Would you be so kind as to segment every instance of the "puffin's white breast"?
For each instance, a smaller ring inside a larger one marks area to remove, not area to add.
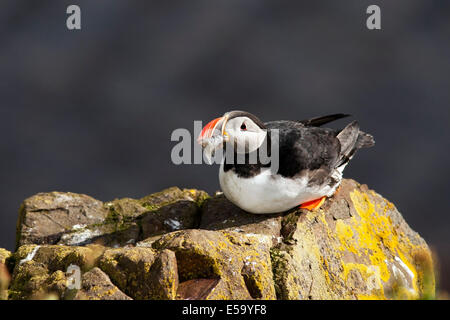
[[[326,184],[318,186],[308,186],[308,177],[286,178],[279,175],[272,175],[269,168],[264,168],[260,174],[250,178],[241,178],[232,170],[224,172],[222,163],[219,173],[220,186],[225,196],[229,200],[242,209],[249,212],[257,214],[265,214],[281,212],[288,210],[305,202],[317,199],[323,196],[331,196],[338,185],[330,186]]]

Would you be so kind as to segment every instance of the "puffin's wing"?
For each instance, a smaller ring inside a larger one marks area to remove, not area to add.
[[[358,121],[353,121],[338,133],[336,137],[339,141],[341,146],[340,151],[340,157],[336,167],[338,167],[348,162],[353,156],[357,149],[374,146],[375,142],[372,136],[364,132],[360,131]]]
[[[271,130],[275,129],[279,130],[279,173],[286,177],[292,177],[304,171],[315,171],[319,170],[325,174],[329,174],[332,170],[341,166],[347,163],[358,149],[365,147],[370,147],[374,145],[374,140],[372,136],[359,130],[359,126],[356,121],[352,122],[343,129],[339,131],[331,129],[313,126],[307,127],[303,124],[297,121],[273,121],[266,123],[267,128]]]
[[[325,177],[333,169],[340,158],[340,143],[336,136],[337,132],[331,129],[314,127],[306,127],[297,121],[272,121],[265,124],[269,130],[277,129],[279,133],[279,168],[278,173],[285,177],[293,177],[302,173],[308,174],[308,172],[315,171],[319,169],[324,172]]]
[[[297,121],[308,127],[315,126],[313,127],[318,127],[330,122],[343,118],[350,116],[349,114],[345,114],[339,113],[340,114],[335,114],[318,117],[305,120],[303,120]]]

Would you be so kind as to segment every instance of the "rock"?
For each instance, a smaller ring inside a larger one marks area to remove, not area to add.
[[[418,234],[411,230],[393,204],[389,202],[373,191],[351,180],[344,180],[337,192],[318,212],[295,212],[285,216],[283,222],[282,234],[286,243],[272,250],[272,257],[278,297],[284,299],[397,299],[427,297],[434,294],[434,277],[430,252],[425,242]]]
[[[207,294],[207,298],[216,299],[220,298],[227,299],[250,299],[254,298],[269,299],[275,299],[275,292],[272,274],[272,268],[270,256],[271,238],[265,234],[257,237],[248,237],[238,232],[198,230],[185,230],[166,234],[152,245],[156,250],[167,249],[174,251],[177,260],[180,285],[183,289],[180,293],[180,297],[186,297],[190,285],[183,282],[200,279],[218,280],[213,287],[210,280],[211,292]],[[196,282],[189,282],[195,286]]]
[[[139,239],[140,232],[140,228],[138,224],[134,222],[127,222],[113,223],[106,221],[103,225],[98,224],[84,227],[73,232],[67,233],[61,236],[61,237],[57,244],[62,244],[76,246],[92,243],[114,247],[118,247],[133,244]]]
[[[121,290],[134,299],[147,299],[151,298],[152,290],[150,280],[150,270],[156,258],[157,253],[153,250],[149,248],[119,248],[105,251],[99,262],[99,266]]]
[[[0,248],[0,264],[5,264],[7,259],[11,256],[11,252],[2,248]]]
[[[53,192],[49,193],[40,193],[25,200],[20,208],[17,235],[17,246],[21,246],[25,244],[54,244],[58,243],[64,234],[80,229],[87,225],[102,224],[107,216],[108,212],[103,206],[102,202],[85,195],[72,193]]]
[[[134,299],[142,300],[145,299],[175,299],[178,285],[177,261],[173,252],[169,250],[164,250],[158,252],[150,248],[122,248],[106,250],[99,262],[100,268],[106,272],[117,286]]]
[[[426,299],[434,298],[435,282],[431,253],[424,240],[408,226],[394,205],[375,192],[352,180],[344,180],[337,192],[317,211],[294,209],[281,214],[267,215],[248,214],[232,204],[221,194],[211,197],[202,191],[173,188],[139,199],[123,198],[104,203],[84,195],[56,192],[36,195],[24,201],[20,211],[17,240],[18,248],[13,254],[0,249],[0,265],[7,274],[12,273],[11,281],[0,282],[2,297],[12,299],[283,299]],[[73,287],[74,279],[78,279],[81,285],[79,289]]]
[[[205,200],[208,196],[205,192],[192,189],[188,189],[180,190],[177,186],[152,195],[142,198],[141,201],[143,205],[153,210],[143,215],[142,222],[142,240],[152,236],[167,233],[173,231],[198,227],[200,220],[200,208]]]
[[[188,280],[181,283],[178,288],[177,295],[177,299],[184,300],[206,300],[215,298],[215,288],[221,288],[217,291],[223,290],[223,283],[218,284],[222,280],[215,278],[217,279],[198,279]]]
[[[178,273],[178,269],[176,257],[174,252],[169,250],[162,250],[157,257],[150,270],[150,276],[149,283],[151,283],[151,299],[162,299],[167,300],[176,298],[177,291],[179,283]]]
[[[87,270],[93,267],[98,259],[102,254],[105,249],[99,246],[94,245],[86,246],[79,246],[47,245],[26,245],[19,248],[13,255],[15,262],[15,268],[16,268],[27,262],[33,262],[43,264],[51,271],[63,270],[64,272],[71,265],[77,265],[83,270]]]
[[[257,215],[248,213],[236,206],[225,198],[224,194],[220,194],[206,200],[202,209],[202,217],[200,227],[201,229],[216,230],[225,230],[247,234],[249,236],[266,235],[271,237],[274,245],[279,243],[281,240],[280,234],[282,218],[283,214],[265,215]]]
[[[154,235],[162,234],[170,231],[198,227],[200,212],[200,207],[208,196],[205,192],[197,190],[181,190],[177,187],[173,187],[137,200],[129,198],[117,199],[109,202],[103,203],[86,195],[60,192],[40,193],[25,200],[20,207],[17,235],[17,248],[26,244],[56,244],[80,246],[92,243],[113,247],[132,245],[139,241]]]
[[[7,268],[6,262],[9,257],[11,256],[11,252],[8,251],[4,249],[0,248],[0,300],[6,300],[8,297],[8,289],[11,278],[11,277]]]
[[[143,206],[154,211],[159,209],[170,204],[172,204],[178,201],[192,201],[198,204],[198,206],[202,206],[203,202],[209,197],[207,193],[203,191],[194,189],[185,189],[181,190],[177,187],[171,187],[160,192],[149,195],[139,200]]]
[[[47,292],[45,286],[49,277],[49,271],[44,264],[39,263],[31,261],[28,261],[20,265],[16,266],[15,271],[13,274],[13,280],[9,289],[9,299],[35,299],[39,297],[44,296]]]
[[[110,280],[110,278],[102,271],[97,267],[96,267],[91,270],[83,274],[82,279],[82,285],[81,290],[78,291],[73,300],[132,300],[132,299],[119,290]]]
[[[86,271],[92,268],[97,262],[104,249],[98,246],[79,247],[56,245],[24,245],[16,252],[12,256],[15,265],[13,273],[12,280],[9,290],[10,299],[45,299],[49,298],[64,299],[71,297],[71,291],[68,285],[69,276],[68,273],[69,266],[74,266],[80,269],[80,271]]]

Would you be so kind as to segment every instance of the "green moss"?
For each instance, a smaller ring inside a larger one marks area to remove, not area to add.
[[[41,263],[36,262],[32,261],[28,261],[18,266],[14,274],[14,279],[10,286],[9,293],[9,299],[28,299],[42,291],[43,285],[48,277],[48,269]]]
[[[109,207],[109,211],[107,216],[104,221],[106,225],[107,224],[116,224],[120,222],[121,222],[122,218],[120,214],[113,208],[115,207]]]
[[[194,194],[195,199],[194,200],[198,207],[201,208],[202,208],[206,201],[207,200],[211,198],[211,196],[207,193],[203,191],[199,190],[192,189],[190,190],[185,189],[182,191],[187,192],[191,192],[189,193]]]
[[[417,269],[419,277],[419,283],[420,299],[427,300],[432,300],[436,298],[435,279],[435,266],[431,255],[428,251],[423,248],[419,248],[412,253],[413,257],[413,262]]]
[[[297,227],[298,216],[295,211],[290,213],[284,216],[281,222],[281,233],[283,237],[283,241],[285,242],[289,242],[293,240],[293,235]]]
[[[139,200],[140,204],[150,211],[156,211],[163,207],[174,203],[181,200],[190,200],[195,202],[200,209],[206,200],[210,197],[206,192],[200,190],[192,189],[184,189],[182,190],[177,187],[171,187],[160,192],[149,195]]]
[[[170,204],[170,202],[169,202],[167,203],[166,203],[162,205],[156,205],[148,203],[143,204],[144,207],[149,211],[156,211],[162,207],[163,206]]]
[[[183,193],[178,187],[170,187],[172,188],[165,189],[161,191],[144,197],[139,200],[140,204],[146,208],[150,211],[155,211],[162,207],[172,203],[178,200],[182,197]]]
[[[284,291],[282,281],[284,271],[285,273],[286,267],[286,260],[279,249],[273,247],[270,251],[271,260],[272,264],[272,270],[275,289],[277,299],[283,299],[284,295]]]

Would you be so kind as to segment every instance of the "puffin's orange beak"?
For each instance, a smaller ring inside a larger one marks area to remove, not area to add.
[[[224,129],[227,121],[229,117],[223,116],[225,117],[220,117],[213,120],[208,123],[202,130],[197,140],[198,144],[202,144],[203,140],[210,138],[216,133],[216,134],[220,133],[222,136],[226,136],[226,133]]]
[[[198,140],[210,138],[213,134],[214,131],[217,126],[217,125],[223,118],[224,117],[219,117],[209,122],[202,130],[198,138]]]

